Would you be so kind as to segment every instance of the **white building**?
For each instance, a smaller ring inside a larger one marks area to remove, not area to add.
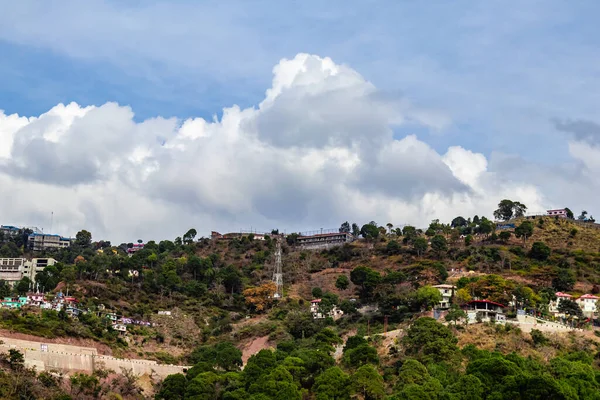
[[[555,210],[547,210],[547,215],[549,216],[553,216],[561,218],[567,218],[567,213],[566,209],[557,209]]]
[[[556,300],[550,302],[549,305],[549,312],[552,313],[559,313],[559,312],[558,308],[561,301],[565,299],[570,300],[572,300],[572,295],[565,293],[561,292],[557,292],[556,295]]]
[[[22,279],[23,277],[27,277],[33,281],[35,281],[36,273],[43,271],[46,266],[54,265],[57,261],[52,258],[34,258],[30,260],[23,258],[0,258],[0,279],[12,284]]]
[[[442,296],[442,300],[439,303],[435,308],[440,309],[446,309],[450,308],[452,296],[453,296],[456,290],[456,286],[447,284],[441,284],[433,286],[433,287],[439,290]]]
[[[590,294],[585,294],[575,300],[581,309],[583,311],[584,315],[588,317],[597,312],[597,303],[600,297]]]
[[[325,315],[321,312],[320,307],[321,299],[315,299],[311,301],[310,311],[312,314],[314,319],[321,319],[326,317],[330,317],[336,320],[343,316],[343,311],[334,305],[331,311],[330,311]]]

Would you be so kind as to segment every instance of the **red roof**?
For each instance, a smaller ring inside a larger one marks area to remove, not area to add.
[[[310,302],[312,303],[320,303],[321,301],[321,299],[315,299]]]
[[[581,299],[600,299],[600,297],[590,294],[585,294],[578,298]]]
[[[556,292],[556,296],[559,297],[567,297],[571,298],[573,296],[571,295],[566,293],[560,292]]]
[[[508,307],[499,303],[488,300],[473,300],[469,302],[466,304],[479,303],[486,303],[491,304],[504,308]]]

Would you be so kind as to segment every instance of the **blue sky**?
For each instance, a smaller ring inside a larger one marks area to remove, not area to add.
[[[61,102],[75,101],[85,105],[113,101],[132,106],[139,120],[158,115],[180,117],[209,116],[234,103],[244,107],[258,104],[270,82],[272,65],[301,51],[331,57],[338,63],[348,64],[384,91],[400,92],[418,104],[439,109],[451,116],[453,123],[442,132],[422,132],[423,138],[439,149],[462,142],[488,154],[493,150],[515,152],[545,140],[554,157],[560,157],[559,149],[550,142],[561,137],[549,122],[551,118],[593,118],[598,98],[598,49],[600,33],[595,21],[600,5],[596,2],[529,1],[525,2],[487,1],[430,1],[426,3],[409,1],[316,2],[238,1],[102,1],[49,3],[25,0],[0,2],[0,52],[3,56],[0,68],[0,105],[8,112],[34,116]],[[541,161],[548,153],[537,148],[530,156]]]
[[[393,127],[397,140],[413,134],[443,155],[450,146],[459,146],[483,154],[491,165],[506,165],[506,160],[516,157],[512,165],[532,163],[530,170],[580,170],[582,161],[573,159],[568,149],[573,133],[556,129],[556,121],[579,120],[600,123],[597,110],[600,103],[600,29],[597,23],[600,5],[597,1],[427,1],[283,1],[100,0],[47,2],[43,0],[0,0],[0,110],[25,116],[38,116],[60,103],[99,106],[109,101],[132,107],[136,123],[153,117],[200,118],[210,119],[235,103],[242,108],[258,106],[273,81],[273,68],[284,58],[292,59],[299,53],[315,54],[354,69],[387,97],[408,99],[415,107],[440,115],[447,121],[441,128],[415,122]]]

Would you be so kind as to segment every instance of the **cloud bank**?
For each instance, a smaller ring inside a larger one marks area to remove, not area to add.
[[[562,190],[546,191],[547,179],[552,175],[554,182],[572,186],[572,194],[592,190],[599,194],[596,172],[600,172],[599,151],[589,140],[591,133],[580,133],[587,125],[562,123],[561,130],[577,130],[568,143],[573,162],[549,173],[545,168],[500,153],[489,158],[459,146],[449,147],[443,155],[412,134],[399,138],[394,135],[394,128],[408,124],[432,130],[442,130],[452,122],[441,112],[414,107],[408,99],[387,95],[351,68],[314,55],[298,54],[294,59],[283,59],[273,68],[273,80],[262,101],[255,107],[242,109],[234,105],[212,120],[163,118],[159,117],[137,122],[132,109],[114,103],[85,107],[76,104],[58,105],[36,118],[0,113],[0,182],[6,194],[0,197],[0,223],[49,227],[50,211],[55,212],[53,231],[70,236],[81,229],[89,229],[96,239],[105,238],[114,242],[174,238],[192,226],[205,236],[212,230],[267,229],[276,228],[291,231],[336,227],[344,221],[424,225],[434,218],[448,220],[457,215],[490,214],[501,197],[517,198],[535,211],[576,199]],[[574,178],[589,177],[587,186],[575,184]]]

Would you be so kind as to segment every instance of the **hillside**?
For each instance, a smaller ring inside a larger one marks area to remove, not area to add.
[[[574,295],[600,292],[600,230],[592,224],[580,224],[568,219],[532,218],[533,232],[525,239],[515,237],[513,229],[484,233],[478,224],[458,229],[434,221],[427,232],[409,229],[404,231],[379,229],[379,234],[325,250],[303,250],[290,239],[283,242],[284,298],[276,301],[270,295],[276,239],[254,240],[247,236],[240,239],[149,242],[129,258],[121,247],[109,247],[99,242],[85,241],[51,254],[24,254],[28,256],[51,256],[59,262],[38,274],[36,280],[42,287],[53,288],[46,297],[56,298],[66,291],[77,299],[77,308],[86,311],[78,317],[26,305],[18,310],[1,309],[0,327],[4,335],[36,335],[60,342],[79,341],[98,348],[99,353],[129,358],[145,358],[169,364],[202,365],[176,386],[176,377],[154,387],[167,399],[165,387],[177,386],[188,392],[193,382],[212,382],[215,398],[280,398],[283,392],[251,387],[250,381],[265,379],[264,386],[269,388],[269,374],[252,376],[247,367],[235,376],[223,375],[223,370],[237,371],[239,364],[260,362],[254,355],[261,349],[279,349],[274,353],[260,353],[272,364],[271,374],[292,374],[286,398],[297,398],[296,390],[309,398],[320,390],[317,383],[321,374],[333,374],[327,381],[340,378],[381,382],[369,389],[353,387],[351,394],[360,398],[378,398],[395,393],[402,398],[419,398],[423,390],[437,393],[436,397],[461,393],[454,380],[481,384],[481,398],[485,397],[488,376],[470,371],[471,363],[496,362],[518,366],[523,376],[538,379],[537,370],[548,371],[563,398],[592,398],[580,387],[572,397],[556,363],[582,363],[578,367],[598,372],[597,339],[593,332],[594,319],[568,318],[561,320],[582,329],[539,333],[535,326],[519,328],[518,320],[505,326],[486,323],[465,326],[461,323],[447,327],[432,320],[418,333],[446,343],[448,350],[434,356],[421,349],[419,339],[410,344],[410,327],[431,314],[440,294],[429,286],[449,282],[459,287],[453,301],[460,305],[475,297],[505,304],[513,302],[549,320],[555,319],[548,306],[558,291]],[[341,319],[314,319],[309,312],[310,299],[321,297],[320,312],[327,313],[334,307],[345,311]],[[146,322],[150,325],[128,325],[126,334],[117,332],[105,318],[110,314]],[[432,381],[412,382],[404,365],[427,370]],[[512,352],[540,363],[535,368],[513,357]],[[13,294],[29,289],[27,284],[16,283]],[[580,351],[587,355],[575,359],[567,354]],[[0,282],[0,288],[7,296],[12,290]],[[310,352],[320,347],[327,357]],[[525,219],[508,221],[518,227]],[[447,368],[457,369],[451,380]],[[369,335],[371,339],[363,344],[359,338]],[[233,364],[214,364],[220,358]],[[144,398],[138,391],[128,398]],[[377,336],[385,330],[394,332],[383,337]],[[329,368],[336,364],[342,369],[333,372]],[[168,311],[171,315],[158,315],[158,311]]]

